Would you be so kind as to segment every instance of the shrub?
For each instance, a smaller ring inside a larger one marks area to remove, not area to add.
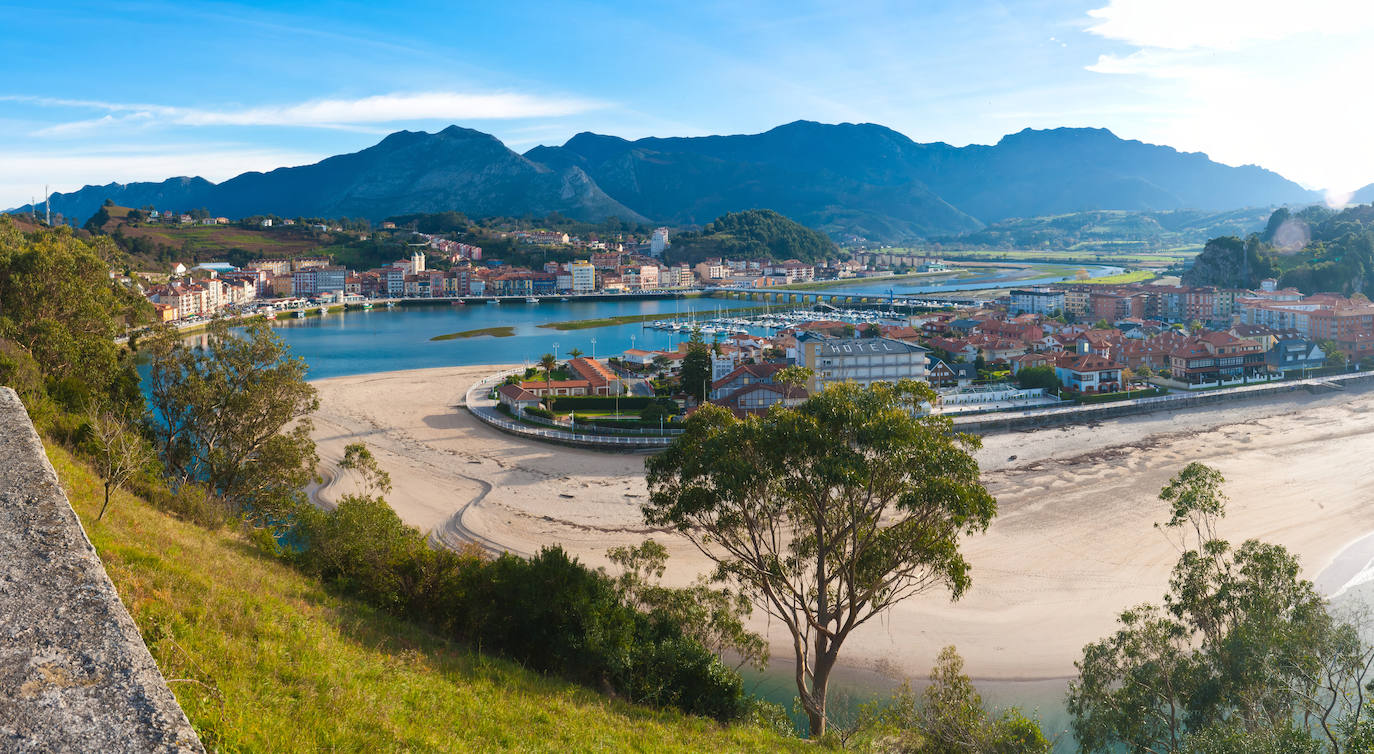
[[[340,589],[397,614],[422,622],[485,651],[497,653],[538,671],[554,674],[599,690],[619,693],[637,702],[668,706],[725,721],[740,718],[748,709],[740,677],[695,640],[686,637],[681,625],[663,614],[639,612],[624,601],[609,576],[584,566],[557,547],[543,549],[530,560],[507,554],[491,560],[472,552],[458,553],[430,548],[419,531],[405,525],[381,498],[349,496],[333,511],[303,510],[294,531],[298,547],[291,556],[300,567]]]
[[[524,409],[524,414],[552,420],[555,416],[553,412],[546,408],[539,406],[531,406]]]

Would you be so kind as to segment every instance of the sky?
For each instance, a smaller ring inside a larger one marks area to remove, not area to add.
[[[454,123],[494,134],[518,152],[590,131],[632,138],[757,132],[798,119],[880,123],[921,142],[990,143],[1026,127],[1101,126],[1128,138],[1206,153],[1220,163],[1261,165],[1337,200],[1374,180],[1374,101],[1364,90],[1362,74],[1374,68],[1374,4],[1352,0],[1145,0],[783,1],[480,2],[100,3],[13,4],[0,4],[0,208],[85,185],[199,175],[217,182],[242,172],[302,164],[367,147],[397,129],[434,131]]]

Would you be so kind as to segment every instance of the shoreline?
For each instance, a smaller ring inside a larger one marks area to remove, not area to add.
[[[1216,407],[1125,417],[1106,422],[986,436],[977,457],[1001,511],[987,533],[963,541],[973,569],[974,585],[958,604],[933,592],[901,603],[880,620],[858,630],[846,646],[845,665],[892,678],[924,678],[941,646],[958,645],[972,677],[988,683],[1029,684],[1070,679],[1083,645],[1111,633],[1120,610],[1140,602],[1161,600],[1177,552],[1151,525],[1167,515],[1156,495],[1168,478],[1193,459],[1215,465],[1227,475],[1232,514],[1222,522],[1222,534],[1234,542],[1255,536],[1285,545],[1302,559],[1304,576],[1316,580],[1374,530],[1374,511],[1358,504],[1374,487],[1374,471],[1360,460],[1374,450],[1374,389],[1314,395],[1298,393]],[[388,498],[402,519],[450,546],[467,536],[526,555],[556,543],[592,567],[606,566],[605,549],[654,536],[671,551],[665,583],[687,584],[710,563],[681,537],[645,526],[638,513],[644,497],[643,457],[547,445],[507,435],[480,423],[460,406],[466,386],[502,367],[444,367],[313,380],[322,397],[314,433],[325,468],[336,464],[347,441],[367,441],[396,486]],[[325,505],[358,483],[345,473],[311,492]],[[752,627],[768,633],[776,657],[791,652],[757,612]]]

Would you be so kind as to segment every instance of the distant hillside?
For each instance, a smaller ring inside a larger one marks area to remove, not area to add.
[[[1033,250],[1037,249],[1114,252],[1153,251],[1201,246],[1209,239],[1226,235],[1244,236],[1263,228],[1272,211],[1265,209],[1241,209],[1218,212],[1194,210],[1173,210],[1150,212],[1114,210],[1098,210],[1040,217],[1005,219],[968,233],[930,239],[948,248],[969,247]]]
[[[722,215],[710,223],[701,231],[681,234],[673,238],[670,254],[671,260],[695,263],[709,257],[767,258],[779,261],[794,259],[807,262],[815,262],[838,256],[839,251],[835,244],[825,235],[801,225],[771,210],[749,210]]]
[[[1234,237],[1214,239],[1207,245],[1183,278],[1185,284],[1236,287],[1255,287],[1263,277],[1277,277],[1280,287],[1294,287],[1305,293],[1334,292],[1350,295],[1358,293],[1374,297],[1374,205],[1360,205],[1336,212],[1320,207],[1311,207],[1295,213],[1282,208],[1273,213],[1263,232],[1254,234],[1243,240]]]
[[[416,213],[460,212],[469,217],[545,215],[553,211],[586,222],[618,217],[626,221],[696,227],[724,214],[766,206],[836,238],[855,236],[880,242],[962,234],[1001,220],[1101,210],[1161,211],[1183,209],[1214,211],[1316,201],[1316,194],[1262,168],[1221,166],[1202,155],[1121,139],[1103,129],[1024,130],[990,145],[921,144],[889,128],[872,124],[824,124],[800,120],[759,134],[636,140],[582,132],[558,147],[537,147],[520,156],[489,134],[452,126],[435,134],[401,131],[364,150],[304,166],[241,175],[217,185],[199,178],[176,178],[158,183],[110,184],[52,196],[53,209],[73,218],[88,218],[107,197],[122,205],[180,209],[203,207],[230,218],[261,213],[296,216],[381,218]]]

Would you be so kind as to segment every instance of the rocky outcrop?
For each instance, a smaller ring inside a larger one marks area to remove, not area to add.
[[[11,752],[200,752],[204,749],[167,685],[68,502],[20,400],[11,388],[0,387],[0,750]]]

